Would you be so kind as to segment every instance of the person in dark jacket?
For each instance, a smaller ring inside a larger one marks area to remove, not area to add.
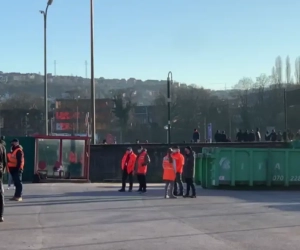
[[[215,142],[221,142],[220,137],[221,135],[220,130],[217,130],[214,136]]]
[[[188,197],[192,198],[196,198],[196,189],[194,184],[195,170],[195,157],[196,159],[195,153],[190,146],[186,146],[188,147],[185,147],[185,164],[183,170],[183,174],[185,179],[186,185],[186,194],[182,197],[186,198]],[[191,188],[192,190],[192,194],[190,197],[189,194]]]
[[[243,141],[245,142],[249,142],[249,130],[245,130],[244,134],[243,135]]]
[[[241,129],[239,129],[238,133],[236,135],[236,141],[238,142],[242,142],[243,140],[243,133]]]
[[[0,222],[2,222],[4,221],[3,217],[4,207],[4,194],[3,179],[3,175],[5,172],[6,167],[7,169],[7,161],[5,144],[4,137],[1,137],[0,142]]]
[[[277,140],[277,135],[275,131],[275,129],[273,129],[270,135],[270,139],[272,142],[276,142]]]
[[[250,130],[252,131],[250,132],[248,138],[250,139],[247,141],[251,142],[254,142],[255,140],[255,134],[254,130]]]
[[[200,142],[200,134],[196,128],[195,128],[192,136],[194,144],[195,143]]]

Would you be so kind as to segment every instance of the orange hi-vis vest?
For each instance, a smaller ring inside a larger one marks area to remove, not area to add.
[[[137,156],[132,152],[131,151],[129,158],[129,160],[127,166],[127,172],[128,174],[132,172],[133,172],[135,164],[135,163]],[[125,165],[127,157],[129,153],[126,152],[123,157],[122,159],[121,166],[122,170],[124,170]]]
[[[169,162],[169,157],[168,155],[163,158],[163,180],[166,181],[174,181],[176,177],[176,173],[175,170],[176,170],[174,162],[172,163]]]
[[[20,148],[15,149],[13,152],[7,154],[8,162],[7,166],[9,167],[7,168],[16,168],[17,166],[17,160],[16,155],[18,151],[21,151],[22,155],[21,163],[20,168],[22,171],[24,168],[24,162],[25,164],[24,158],[24,154],[22,149]]]
[[[11,161],[9,161],[11,157],[11,152],[7,153],[7,171],[9,174],[9,169],[12,165],[13,164],[9,162]]]
[[[72,163],[77,163],[77,155],[73,152],[71,151],[69,154],[69,162]]]
[[[147,172],[147,165],[143,165],[145,166],[142,165],[145,163],[145,156],[147,155],[147,151],[143,151],[138,157],[137,162],[137,174],[146,174]]]
[[[176,166],[176,173],[178,173],[182,174],[183,172],[184,160],[185,162],[184,156],[179,152],[174,153],[172,154],[172,158],[174,159]]]

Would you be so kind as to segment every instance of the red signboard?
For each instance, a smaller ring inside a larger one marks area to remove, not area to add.
[[[68,120],[80,118],[80,113],[78,112],[56,112],[55,114],[56,120]]]
[[[72,131],[73,129],[73,124],[71,123],[56,123],[56,130],[59,131]]]

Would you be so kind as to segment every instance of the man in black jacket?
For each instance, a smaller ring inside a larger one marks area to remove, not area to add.
[[[196,198],[196,189],[194,184],[195,170],[195,153],[190,146],[186,146],[188,147],[185,147],[185,164],[183,170],[183,174],[185,178],[186,186],[187,184],[186,190],[186,194],[182,197],[186,198],[188,197],[192,198]],[[192,194],[190,197],[189,194],[191,188],[192,190]]]
[[[3,179],[3,173],[4,173],[7,166],[7,161],[5,144],[4,137],[1,137],[0,142],[0,222],[3,222],[4,202],[4,196]]]

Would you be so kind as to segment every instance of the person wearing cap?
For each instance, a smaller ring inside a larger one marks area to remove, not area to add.
[[[172,148],[168,149],[167,155],[163,158],[162,167],[163,165],[163,179],[165,182],[165,197],[166,199],[171,198],[177,198],[174,194],[174,182],[176,175],[176,170],[175,161],[172,157]]]
[[[172,157],[174,160],[176,168],[176,175],[174,189],[174,195],[181,196],[183,196],[183,186],[182,177],[184,162],[184,156],[180,153],[180,149],[178,146],[174,146],[172,150],[173,150]],[[179,188],[179,193],[178,191]]]
[[[22,180],[22,175],[24,167],[24,154],[23,149],[21,145],[19,145],[19,140],[14,138],[11,142],[12,150],[8,160],[9,163],[8,168],[9,166],[9,171],[12,177],[15,187],[15,192],[14,197],[11,198],[11,200],[18,201],[22,201],[22,193],[23,189]]]
[[[132,148],[128,147],[123,157],[121,162],[122,176],[122,188],[118,191],[121,192],[125,192],[125,190],[127,178],[129,179],[129,190],[127,191],[131,192],[133,187],[133,180],[134,168],[137,156],[133,153]]]
[[[5,172],[6,167],[7,169],[7,158],[6,153],[5,142],[3,137],[1,137],[0,142],[0,222],[2,222],[4,221],[3,217],[4,209],[4,196],[3,179],[3,175]]]
[[[183,170],[183,175],[185,179],[186,185],[186,194],[182,197],[186,198],[188,197],[192,198],[196,198],[196,189],[194,184],[195,170],[195,157],[196,159],[195,153],[190,146],[186,146],[188,147],[185,147],[185,164]],[[192,189],[192,194],[190,197],[190,189]]]
[[[139,187],[138,192],[145,193],[146,191],[146,177],[148,164],[150,163],[150,158],[148,154],[146,149],[142,146],[141,145],[138,149],[138,154],[137,159],[135,165],[136,172],[137,174],[137,178],[139,183]]]

